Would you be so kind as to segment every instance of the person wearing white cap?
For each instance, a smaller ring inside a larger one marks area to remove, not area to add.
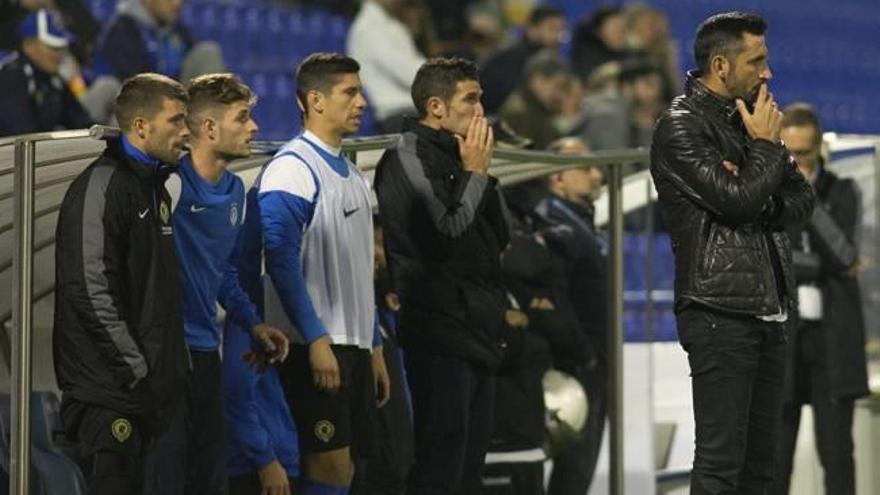
[[[59,70],[73,36],[64,27],[57,13],[42,9],[26,15],[19,26],[20,44],[18,49],[0,62],[0,136],[66,129],[84,128],[92,125],[92,119],[59,75]]]

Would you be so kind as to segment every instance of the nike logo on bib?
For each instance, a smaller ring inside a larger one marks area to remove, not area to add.
[[[346,218],[350,216],[359,210],[360,209],[359,207],[351,210],[348,210],[344,209],[343,213]]]
[[[143,212],[139,212],[138,215],[140,219],[141,219],[145,218],[149,211],[149,209],[145,209]]]

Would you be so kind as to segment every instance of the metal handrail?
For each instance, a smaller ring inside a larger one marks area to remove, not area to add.
[[[89,152],[62,158],[51,159],[35,163],[34,167],[37,169],[54,165],[67,164],[73,161],[90,159],[91,158],[95,158],[101,154],[98,152]],[[15,166],[0,170],[0,177],[2,177],[14,173],[14,167]]]
[[[13,319],[12,378],[12,431],[10,473],[10,493],[20,495],[29,494],[30,440],[29,404],[31,389],[31,342],[33,322],[33,302],[52,293],[52,287],[44,288],[35,294],[33,290],[34,219],[57,210],[57,206],[34,212],[34,193],[40,187],[35,184],[35,147],[38,142],[91,138],[99,139],[119,134],[119,129],[94,125],[90,130],[61,131],[0,138],[0,147],[14,145],[16,150],[14,162],[14,220],[16,239],[13,261],[15,284],[14,300],[11,312]],[[609,223],[609,238],[611,247],[608,258],[608,302],[610,318],[608,412],[610,427],[610,491],[616,494],[623,494],[622,339],[622,253],[620,249],[622,238],[622,165],[648,161],[645,149],[620,150],[561,156],[554,153],[497,148],[492,156],[497,160],[491,168],[500,172],[502,184],[511,184],[547,175],[570,168],[601,165],[609,165],[608,186],[610,202]],[[384,135],[367,138],[346,139],[343,143],[343,151],[354,157],[360,152],[386,149],[397,141],[398,135]],[[280,142],[259,142],[254,144],[255,153],[268,154],[285,144]],[[255,163],[232,170],[243,171],[260,166]],[[44,249],[53,240],[44,240],[38,246]]]

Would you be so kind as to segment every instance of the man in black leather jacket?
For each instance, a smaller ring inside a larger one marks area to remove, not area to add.
[[[689,74],[685,95],[676,98],[657,123],[651,154],[651,169],[669,230],[676,262],[675,301],[680,342],[688,354],[692,378],[696,444],[691,485],[691,494],[763,494],[773,479],[782,410],[785,355],[785,323],[796,308],[795,286],[791,265],[791,249],[784,227],[805,221],[813,210],[814,194],[779,140],[782,115],[766,86],[771,77],[764,35],[767,24],[755,15],[734,12],[710,17],[698,28],[693,50],[699,70]]]

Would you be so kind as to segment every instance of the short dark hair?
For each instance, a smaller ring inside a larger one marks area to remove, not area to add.
[[[478,67],[474,62],[458,57],[445,58],[438,57],[427,60],[418,70],[411,87],[411,96],[420,118],[424,118],[427,114],[426,104],[431,97],[438,97],[447,103],[455,93],[457,83],[464,81],[479,81]]]
[[[767,29],[767,24],[761,17],[756,14],[735,11],[713,15],[701,23],[697,30],[693,48],[695,61],[699,70],[703,73],[708,72],[710,62],[715,55],[723,55],[733,62],[735,54],[740,48],[743,32],[758,36],[764,35]]]
[[[360,66],[356,60],[343,54],[328,52],[312,53],[298,65],[295,76],[296,90],[296,95],[306,114],[308,113],[307,96],[309,92],[315,90],[327,93],[337,81],[339,76],[345,74],[355,74],[359,72]]]
[[[815,129],[814,140],[816,144],[820,144],[822,140],[822,129],[817,115],[812,105],[804,102],[796,102],[787,106],[782,110],[783,114],[782,127],[803,126],[811,126]]]
[[[556,7],[543,5],[535,7],[531,12],[527,24],[530,26],[535,26],[547,19],[556,18],[564,18],[564,13]]]
[[[245,102],[252,107],[256,102],[257,98],[251,89],[240,80],[238,76],[230,73],[219,73],[199,76],[190,80],[187,86],[189,101],[187,117],[187,124],[190,130],[195,135],[198,131],[200,114],[208,110],[238,102]]]
[[[115,115],[120,129],[124,132],[130,131],[134,120],[138,117],[152,118],[160,111],[163,105],[164,99],[176,100],[185,104],[189,103],[186,89],[178,82],[166,76],[155,73],[141,73],[124,81],[120,92],[115,101]]]

